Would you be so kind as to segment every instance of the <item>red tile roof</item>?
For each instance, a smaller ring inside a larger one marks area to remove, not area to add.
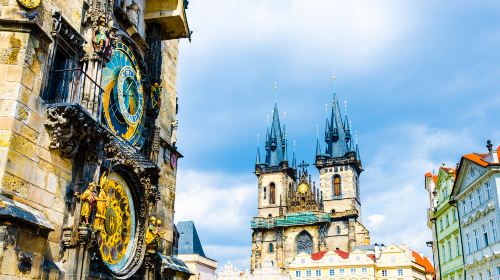
[[[317,261],[315,260],[319,260],[322,259],[324,255],[329,251],[326,250],[324,251],[320,251],[311,255],[311,259]]]
[[[428,172],[425,173],[425,177],[428,178],[426,177],[431,177],[434,175],[432,173],[428,171]]]
[[[470,154],[464,155],[463,157],[472,161],[481,166],[486,167],[491,164],[490,162],[486,161],[486,160],[489,155],[490,154],[484,154],[472,153]],[[499,161],[500,161],[500,146],[498,146],[496,150],[497,154],[496,155]]]
[[[432,264],[428,258],[426,257],[421,256],[418,252],[412,251],[412,255],[415,260],[414,262],[424,267],[425,268],[425,272],[428,273],[434,274],[435,272],[434,268]]]
[[[341,250],[340,249],[336,249],[335,251],[340,257],[344,259],[348,259],[349,257],[349,253]]]

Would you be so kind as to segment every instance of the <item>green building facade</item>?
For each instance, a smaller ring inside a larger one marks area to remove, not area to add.
[[[436,203],[430,214],[430,218],[435,224],[433,228],[434,244],[436,246],[437,256],[435,256],[435,262],[440,262],[435,266],[439,266],[440,274],[442,280],[462,280],[464,275],[463,270],[463,261],[457,209],[449,203],[450,194],[454,183],[456,173],[454,169],[442,166],[439,170],[435,183],[435,188],[432,192],[432,196],[436,199]]]

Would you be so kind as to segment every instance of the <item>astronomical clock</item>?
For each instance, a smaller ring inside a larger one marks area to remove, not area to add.
[[[108,127],[116,134],[134,146],[141,147],[144,143],[143,131],[144,129],[144,93],[141,74],[137,60],[132,50],[124,42],[117,42],[116,46],[112,53],[110,60],[106,65],[102,72],[102,83],[104,91],[102,98],[104,119]]]

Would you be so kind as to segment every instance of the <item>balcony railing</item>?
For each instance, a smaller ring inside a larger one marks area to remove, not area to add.
[[[101,119],[102,106],[101,97],[104,91],[96,81],[80,68],[71,69],[57,70],[51,72],[49,83],[44,93],[43,98],[47,104],[62,104],[69,103],[78,104],[84,108],[98,123]]]

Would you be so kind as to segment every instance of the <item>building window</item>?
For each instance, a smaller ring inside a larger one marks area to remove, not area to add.
[[[335,272],[334,269],[330,269],[329,272],[329,276],[335,276]]]
[[[342,277],[345,273],[345,272],[344,268],[340,268],[342,269],[339,269],[339,272]]]
[[[302,253],[312,254],[313,243],[311,235],[306,231],[303,231],[297,236],[296,241],[296,246],[297,254]]]
[[[306,276],[309,277],[313,276],[312,275],[312,274],[311,270],[307,270],[306,272]]]
[[[482,273],[479,273],[479,280],[483,280]]]
[[[480,250],[481,246],[480,248],[480,241],[478,232],[475,228],[473,231],[474,235],[475,245],[475,249],[476,251]]]
[[[300,278],[301,276],[301,271],[297,271],[295,272],[296,278]]]
[[[442,254],[442,258],[443,262],[446,262],[446,254],[445,247],[446,246],[442,245],[441,250]]]
[[[398,272],[398,276],[403,276],[403,269],[398,269],[397,274]]]
[[[491,197],[491,186],[489,181],[488,180],[485,184],[486,191],[487,197],[487,199],[490,199]]]
[[[493,277],[492,272],[489,268],[487,271],[488,277],[489,280],[493,280]]]
[[[485,247],[489,245],[488,232],[488,227],[487,229],[486,225],[482,225],[483,234],[483,238],[484,244]]]
[[[470,254],[471,254],[472,250],[471,245],[471,239],[469,234],[467,232],[466,236],[467,248],[467,253]]]
[[[493,243],[496,243],[497,241],[497,230],[495,220],[493,219],[494,220],[490,220],[490,226],[492,230],[492,239]]]
[[[319,270],[316,270],[316,276],[321,276],[321,270],[317,269]]]
[[[356,268],[351,268],[350,271],[351,275],[355,275],[356,273]]]
[[[367,268],[362,268],[362,275],[367,275]]]
[[[478,205],[481,205],[482,203],[482,189],[480,188],[479,187],[476,191],[478,199]]]
[[[474,193],[471,193],[470,198],[470,210],[472,211],[474,209],[475,205]]]
[[[466,211],[466,205],[464,201],[461,201],[462,210],[464,211],[462,211],[465,215]]]
[[[269,252],[272,253],[274,252],[274,247],[273,243],[270,243],[269,246]]]
[[[382,276],[387,277],[388,275],[387,270],[382,270]]]
[[[443,231],[444,227],[443,229],[443,221],[441,218],[439,221],[440,229],[440,231]]]
[[[333,189],[334,197],[340,197],[341,195],[341,179],[339,175],[335,175],[333,179]]]
[[[269,203],[271,204],[275,204],[275,184],[273,183],[271,183],[269,187]]]
[[[450,225],[448,212],[445,216],[446,226],[447,229]]]
[[[339,234],[340,236],[341,232],[340,226],[336,226],[336,232],[338,236]]]
[[[459,256],[461,255],[460,250],[460,246],[459,237],[455,237],[456,249],[456,255]]]
[[[457,213],[456,209],[453,209],[453,222],[456,222],[457,220]]]
[[[263,189],[263,198],[265,201],[267,193],[267,189],[265,186]]]
[[[451,241],[452,240],[448,241],[448,254],[449,260],[453,259],[452,250],[452,245]]]

